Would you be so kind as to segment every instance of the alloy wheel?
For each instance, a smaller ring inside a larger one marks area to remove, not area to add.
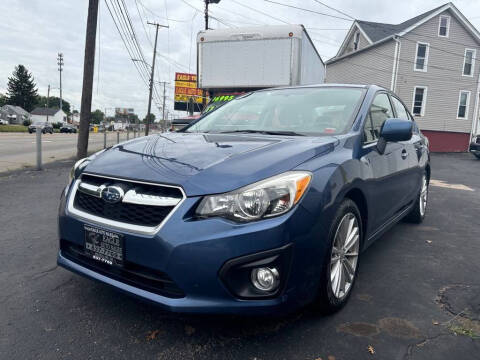
[[[344,215],[337,228],[332,248],[330,266],[330,280],[333,294],[336,298],[341,299],[345,297],[349,292],[354,280],[358,261],[360,238],[360,230],[356,216],[350,212]]]
[[[428,191],[428,187],[427,180],[425,175],[423,175],[422,182],[422,189],[421,189],[419,202],[420,208],[420,215],[423,217],[425,214],[427,203]]]

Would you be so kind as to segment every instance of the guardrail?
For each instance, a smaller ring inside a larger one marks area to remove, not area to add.
[[[130,140],[131,136],[134,138],[144,136],[142,132],[134,130],[134,131],[127,130],[125,131],[103,131],[103,149],[112,144],[111,143],[112,137],[117,144],[125,140]],[[42,131],[36,131],[36,170],[42,170],[43,166],[42,157]],[[121,139],[121,135],[126,134],[126,139]],[[89,141],[89,150],[91,149],[90,144],[90,136]],[[109,143],[108,139],[110,141],[110,145]],[[93,132],[90,134],[94,134]]]

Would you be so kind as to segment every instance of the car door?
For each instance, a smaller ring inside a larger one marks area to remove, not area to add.
[[[371,206],[369,221],[370,225],[369,229],[371,233],[379,229],[404,207],[405,177],[405,172],[408,168],[408,157],[404,157],[405,145],[399,142],[388,142],[383,154],[379,153],[376,147],[380,132],[381,126],[386,119],[395,117],[387,92],[378,92],[373,100],[364,123],[364,143],[362,148],[363,154],[361,161],[366,167],[367,174],[366,179],[368,196]]]
[[[408,158],[408,170],[405,177],[405,183],[409,185],[405,193],[405,202],[413,201],[417,197],[421,184],[421,177],[423,173],[423,169],[420,166],[420,161],[425,150],[421,136],[417,126],[416,125],[404,104],[396,97],[392,95],[391,98],[395,113],[397,118],[412,121],[413,132],[410,140],[402,142],[405,147],[405,154]]]

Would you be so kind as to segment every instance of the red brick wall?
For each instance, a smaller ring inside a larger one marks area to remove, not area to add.
[[[422,130],[422,133],[429,139],[430,147],[430,152],[463,152],[468,151],[470,135],[469,133],[463,133],[447,132],[426,130]]]

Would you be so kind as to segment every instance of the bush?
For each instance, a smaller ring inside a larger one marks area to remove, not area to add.
[[[19,125],[4,125],[0,126],[0,132],[26,132],[28,131],[28,127],[27,126]]]
[[[57,123],[52,123],[53,130],[54,129],[60,129],[62,127],[63,123],[61,122],[55,122]]]
[[[27,127],[32,124],[32,121],[28,119],[23,121],[23,126],[26,126]]]

